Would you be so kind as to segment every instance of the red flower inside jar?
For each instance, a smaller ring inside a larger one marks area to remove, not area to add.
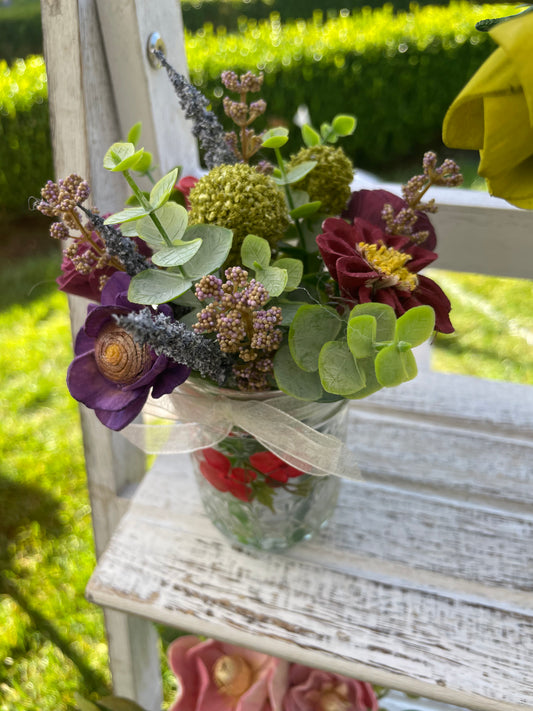
[[[251,483],[257,479],[258,475],[264,475],[264,481],[267,486],[274,487],[287,483],[290,479],[298,477],[305,473],[289,465],[273,453],[266,450],[251,454],[247,461],[248,466],[232,466],[231,460],[221,452],[212,448],[207,448],[202,450],[203,459],[200,463],[199,467],[203,476],[213,487],[222,492],[228,492],[242,501],[249,502],[255,497]]]

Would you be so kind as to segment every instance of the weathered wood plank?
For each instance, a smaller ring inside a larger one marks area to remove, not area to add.
[[[393,413],[399,417],[420,415],[424,421],[482,432],[493,436],[504,435],[529,441],[533,438],[533,387],[529,386],[460,375],[431,372],[423,372],[415,379],[396,388],[384,388],[368,398],[353,403],[353,408],[382,413]]]
[[[91,202],[106,210],[112,211],[122,206],[127,193],[125,183],[116,176],[103,169],[102,161],[106,148],[121,136],[94,0],[41,0],[45,56],[49,88],[49,100],[56,179],[75,172],[88,179],[92,189]],[[144,472],[144,458],[140,452],[100,424],[92,412],[82,408],[81,414],[89,489],[97,554],[102,552],[121,515],[116,493],[129,482],[138,481]],[[160,676],[158,640],[155,630],[147,621],[106,610],[105,614],[111,666],[115,693],[135,699],[146,708],[158,711],[161,705],[162,691]],[[71,296],[70,303],[72,329],[75,334],[85,319],[87,301]]]
[[[143,0],[96,0],[107,60],[113,88],[122,136],[114,140],[125,140],[129,127],[142,120],[143,128],[141,144],[148,150],[155,153],[160,170],[164,173],[179,165],[183,166],[185,174],[195,174],[198,170],[198,153],[196,141],[192,136],[190,122],[186,120],[164,69],[156,70],[148,63],[146,50],[149,36],[156,30],[165,41],[167,59],[181,74],[188,75],[183,36],[183,25],[179,3],[171,0],[160,0],[156,3]]]
[[[412,419],[407,415],[400,420],[392,416],[379,415],[355,409],[351,414],[352,427],[349,444],[367,480],[386,482],[419,491],[470,500],[481,504],[501,506],[518,511],[530,507],[533,501],[532,479],[533,473],[533,442],[505,437],[495,437],[467,429],[439,427],[421,417]]]
[[[533,242],[531,238],[533,219],[530,211],[515,208],[501,199],[493,197],[484,192],[454,188],[431,188],[426,197],[434,198],[439,209],[431,218],[437,232],[439,257],[435,265],[442,269],[528,279],[533,277]],[[355,188],[366,187],[379,187],[401,195],[401,185],[394,183],[383,183],[356,173],[354,184]]]
[[[533,651],[533,609],[530,596],[533,519],[410,494],[377,485],[346,483],[347,491],[327,533],[315,541],[295,547],[284,556],[259,555],[233,549],[205,519],[187,476],[187,459],[172,463],[162,459],[146,477],[87,590],[93,600],[199,633],[207,634],[309,664],[368,679],[381,684],[481,710],[533,708],[533,679],[530,662]]]

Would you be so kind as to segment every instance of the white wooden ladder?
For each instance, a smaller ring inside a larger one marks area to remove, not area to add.
[[[87,409],[81,412],[98,562],[87,596],[105,608],[114,690],[153,711],[160,709],[161,689],[157,638],[150,621],[156,621],[384,685],[482,711],[533,711],[533,388],[428,372],[400,389],[377,394],[351,408],[350,445],[365,474],[365,484],[344,483],[339,509],[324,535],[281,556],[256,555],[233,548],[208,523],[196,496],[187,458],[160,457],[144,479],[144,460],[136,450],[100,425]],[[159,31],[165,41],[169,60],[179,71],[186,72],[181,16],[176,0],[42,0],[43,20],[56,171],[58,178],[76,171],[91,181],[94,203],[109,212],[120,208],[125,197],[120,179],[100,168],[104,152],[113,141],[123,139],[132,123],[143,120],[143,145],[156,153],[162,172],[180,163],[188,173],[198,168],[196,149],[165,74],[150,67],[145,47],[150,33]],[[457,191],[437,197],[450,203],[437,215],[441,267],[528,278],[533,260],[532,217],[486,196]],[[73,330],[84,320],[86,303],[71,299]]]

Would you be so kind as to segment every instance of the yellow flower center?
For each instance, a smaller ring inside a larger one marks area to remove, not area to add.
[[[342,698],[333,691],[328,691],[321,696],[320,703],[320,711],[348,711],[350,704],[346,698]]]
[[[393,286],[409,291],[413,291],[418,286],[418,281],[417,276],[406,268],[406,263],[412,259],[411,255],[399,251],[391,247],[387,247],[384,245],[369,244],[361,241],[358,245],[359,252],[366,260],[380,275],[380,281],[376,284],[378,288]]]
[[[225,655],[218,658],[213,669],[213,680],[220,692],[229,696],[236,697],[242,696],[252,684],[253,680],[253,671],[245,660],[241,657],[237,655]]]

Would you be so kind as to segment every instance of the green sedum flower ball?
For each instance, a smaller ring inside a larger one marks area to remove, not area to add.
[[[350,185],[353,179],[353,164],[341,148],[335,148],[330,145],[318,145],[301,149],[297,154],[292,156],[287,168],[289,170],[306,161],[317,161],[315,168],[301,181],[295,185],[296,188],[304,190],[308,193],[310,201],[320,200],[322,204],[320,211],[327,214],[338,215],[344,210],[351,193]]]
[[[190,207],[189,224],[207,223],[225,227],[233,230],[233,243],[228,263],[238,263],[240,258],[240,247],[245,237],[250,233],[264,238],[273,246],[283,235],[289,224],[288,210],[284,196],[271,177],[263,174],[246,164],[216,166],[205,176],[201,178],[189,194]]]

